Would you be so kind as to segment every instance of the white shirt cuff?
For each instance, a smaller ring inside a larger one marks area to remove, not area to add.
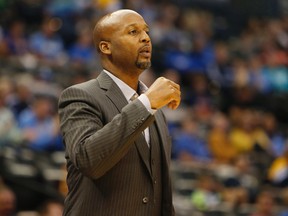
[[[151,114],[153,114],[157,111],[156,109],[152,109],[151,106],[150,102],[148,98],[145,94],[141,94],[137,99],[139,99],[146,108]]]

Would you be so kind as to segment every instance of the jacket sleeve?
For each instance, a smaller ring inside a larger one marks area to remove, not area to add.
[[[137,99],[123,107],[120,113],[114,116],[112,120],[106,124],[104,122],[105,117],[103,113],[103,106],[100,106],[101,100],[82,89],[74,87],[70,87],[61,94],[59,101],[59,107],[60,125],[66,150],[66,155],[78,169],[86,175],[96,179],[103,175],[123,158],[142,131],[154,121],[154,116],[150,114],[143,104]]]

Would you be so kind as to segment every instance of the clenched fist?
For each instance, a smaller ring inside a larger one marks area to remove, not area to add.
[[[145,93],[148,98],[150,102],[152,110],[153,109],[158,109],[166,105],[170,108],[174,110],[175,109],[179,106],[181,99],[181,95],[180,86],[172,81],[163,77],[160,77],[155,81]]]

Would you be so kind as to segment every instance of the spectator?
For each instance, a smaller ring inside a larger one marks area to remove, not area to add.
[[[225,89],[231,88],[232,84],[233,77],[232,72],[232,68],[230,64],[231,58],[229,47],[228,43],[222,42],[215,42],[214,46],[214,50],[215,60],[214,64],[210,65],[207,72],[208,72],[208,76],[211,80],[222,88]],[[223,90],[222,94],[226,93]]]
[[[251,156],[253,166],[259,171],[257,176],[261,182],[266,180],[266,173],[262,170],[267,170],[272,160],[270,139],[261,125],[261,115],[258,110],[249,108],[242,108],[239,116],[239,121],[234,124],[229,136],[232,144],[237,150],[239,154],[247,154]]]
[[[16,77],[15,78],[16,80],[14,85],[14,89],[13,93],[10,94],[7,99],[7,103],[9,107],[13,113],[17,121],[19,120],[19,117],[22,112],[23,111],[28,108],[31,102],[32,98],[32,91],[31,93],[32,87],[32,83],[34,88],[35,81],[33,77],[31,75],[27,74],[23,74]]]
[[[280,204],[284,207],[281,209],[280,210],[279,216],[288,216],[288,190],[287,188],[283,190],[281,194],[281,202]]]
[[[5,183],[0,183],[0,216],[15,216],[16,210],[16,198],[14,193],[10,188],[5,185],[3,184]]]
[[[17,128],[17,126],[13,113],[6,105],[6,99],[7,95],[5,90],[1,84],[0,87],[0,147],[4,146],[5,145],[14,145],[17,143],[21,142],[21,136],[20,132]]]
[[[249,216],[274,216],[276,215],[275,208],[275,199],[271,193],[266,191],[263,191],[258,194],[256,202],[256,210]]]
[[[219,190],[219,184],[216,179],[212,176],[207,174],[203,174],[203,175],[200,174],[197,181],[197,185],[191,195],[191,200],[193,205],[197,210],[204,211],[213,210],[218,206],[220,205],[221,201],[221,196]]]
[[[46,200],[40,207],[38,211],[39,212],[39,216],[62,216],[64,207],[63,202],[61,202],[57,200]]]
[[[228,118],[222,113],[215,114],[211,121],[211,129],[209,130],[208,137],[208,144],[212,154],[215,161],[220,163],[229,164],[233,161],[232,160],[236,158],[237,154],[238,153],[236,148],[232,145],[229,139],[229,133],[230,127]]]
[[[51,65],[63,63],[63,61],[66,61],[66,56],[64,48],[64,44],[61,37],[57,34],[57,30],[59,29],[60,25],[59,21],[55,18],[46,17],[43,21],[41,25],[41,30],[37,31],[30,35],[29,42],[29,46],[33,54],[37,56],[39,60],[43,61],[44,63],[53,64]]]
[[[50,97],[45,96],[41,95],[37,97],[36,95],[31,107],[21,113],[19,120],[19,126],[23,133],[24,138],[27,142],[27,146],[32,149],[38,151],[53,151],[57,150],[62,147],[61,139],[59,137],[59,124],[57,118],[54,117],[53,110],[53,105]]]
[[[175,134],[174,149],[174,154],[177,160],[182,161],[202,161],[202,162],[206,161],[206,162],[211,160],[211,154],[206,141],[200,134],[199,126],[198,125],[194,118],[190,116],[183,120],[181,130],[178,134]]]
[[[288,149],[287,146],[283,154],[275,159],[272,163],[268,170],[268,179],[275,185],[279,186],[284,187],[288,186]]]
[[[287,56],[285,52],[279,49],[275,43],[275,41],[267,39],[267,40],[263,46],[262,51],[262,57],[264,61],[265,66],[263,69],[264,76],[266,76],[269,81],[273,92],[287,92],[288,90],[288,74],[287,67],[285,67],[287,64]]]
[[[273,156],[274,157],[278,157],[282,155],[285,151],[287,145],[287,141],[285,136],[283,132],[279,126],[279,123],[275,116],[276,115],[271,112],[265,112],[263,115],[262,122],[262,126],[269,138],[270,139],[271,147],[270,151]]]
[[[79,34],[76,41],[70,48],[68,51],[69,56],[73,63],[74,64],[82,64],[80,65],[92,64],[95,59],[95,55],[96,55],[94,47],[92,42],[92,38],[90,34],[89,35],[90,31],[88,29],[86,30],[82,30]]]
[[[249,66],[248,67],[250,76],[249,85],[254,87],[259,93],[263,95],[268,94],[272,91],[271,82],[268,77],[264,74],[264,66],[259,55],[253,55],[248,61]]]
[[[233,211],[237,212],[241,207],[255,199],[255,193],[258,192],[259,187],[260,183],[257,177],[256,171],[253,167],[250,158],[246,155],[238,155],[229,166],[225,165],[226,166],[221,166],[215,167],[215,172],[217,176],[223,184],[222,197],[224,202],[226,202]]]
[[[9,54],[9,49],[7,44],[4,38],[4,31],[1,25],[0,26],[0,57],[2,58],[6,58]]]
[[[9,54],[15,57],[19,57],[23,56],[29,52],[29,49],[27,36],[25,31],[26,25],[22,20],[15,20],[9,25],[9,29],[5,37],[5,40],[7,44],[9,50]]]
[[[245,153],[252,152],[254,149],[259,148],[263,150],[263,151],[267,151],[269,149],[269,145],[270,143],[269,138],[263,129],[264,128],[258,127],[258,124],[255,113],[253,110],[248,108],[249,109],[240,109],[239,112],[241,113],[237,114],[239,118],[232,127],[230,134],[230,140],[232,145],[237,149],[238,153]]]

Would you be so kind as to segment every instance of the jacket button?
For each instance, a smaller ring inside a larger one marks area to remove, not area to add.
[[[149,198],[148,197],[144,197],[142,200],[143,203],[146,204],[149,202]]]

